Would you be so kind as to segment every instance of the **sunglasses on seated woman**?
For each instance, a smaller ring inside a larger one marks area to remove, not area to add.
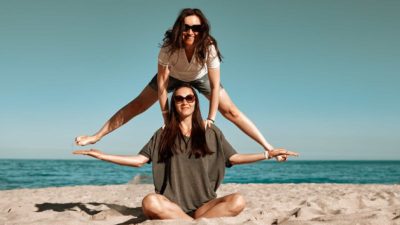
[[[185,99],[187,103],[193,103],[195,100],[195,96],[191,94],[188,95],[184,97],[185,96],[175,95],[174,98],[175,102],[178,103],[183,103],[183,102]]]
[[[201,25],[193,25],[191,26],[187,24],[185,24],[184,31],[187,32],[191,29],[193,32],[202,32],[203,28],[203,26]]]

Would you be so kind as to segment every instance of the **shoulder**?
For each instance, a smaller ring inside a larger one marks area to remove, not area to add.
[[[218,53],[219,51],[216,46],[217,45],[211,44],[207,46],[207,58],[208,56],[210,60],[213,60],[219,58]]]
[[[206,134],[209,135],[214,135],[218,137],[221,137],[219,136],[223,135],[222,132],[216,125],[212,124],[211,127],[207,128],[206,130]]]
[[[181,49],[175,49],[171,46],[164,46],[166,47],[161,47],[159,53],[159,58],[167,60],[169,60],[171,57],[174,58],[181,56],[182,57],[180,53],[183,50]]]
[[[153,134],[151,138],[151,139],[156,140],[158,140],[160,137],[163,131],[163,130],[162,126],[161,128],[157,129]]]
[[[160,48],[160,52],[165,53],[167,53],[171,51],[171,46],[163,46],[161,47]]]
[[[161,135],[161,134],[163,131],[164,130],[163,127],[161,127],[155,131],[154,135]]]
[[[210,53],[215,52],[218,50],[216,50],[216,46],[212,43],[210,43],[207,47],[209,52],[212,52]]]

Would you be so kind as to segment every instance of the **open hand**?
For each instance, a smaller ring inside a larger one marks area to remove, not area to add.
[[[87,155],[97,158],[103,154],[100,150],[95,149],[92,149],[88,150],[77,150],[73,152],[73,154],[86,155]]]
[[[95,144],[99,139],[95,136],[89,136],[83,135],[85,136],[79,136],[75,138],[75,141],[76,145],[83,146],[85,146],[91,144]]]

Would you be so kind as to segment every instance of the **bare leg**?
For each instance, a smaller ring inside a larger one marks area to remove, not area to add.
[[[242,212],[245,207],[245,201],[243,197],[243,196],[238,193],[234,193],[226,196],[214,199],[206,203],[195,211],[194,217],[195,219],[203,217],[209,218],[216,217],[220,217],[235,216]]]
[[[95,135],[91,136],[80,136],[76,138],[76,143],[81,146],[89,144],[93,144],[100,140],[104,136],[118,128],[130,120],[134,117],[147,110],[151,106],[158,100],[158,96],[157,91],[153,89],[147,85],[139,95],[134,99],[114,114],[103,126]]]
[[[251,138],[261,145],[265,149],[270,150],[274,148],[269,144],[261,133],[251,120],[246,117],[234,104],[225,90],[226,89],[220,89],[219,102],[219,110],[223,116],[232,122],[240,129]]]
[[[145,196],[142,202],[142,205],[143,211],[146,216],[151,219],[178,219],[193,220],[193,218],[186,214],[179,206],[168,199],[162,195],[153,193],[155,194],[149,194]]]

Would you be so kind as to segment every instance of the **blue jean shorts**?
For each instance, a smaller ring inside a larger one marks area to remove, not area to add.
[[[202,77],[196,80],[188,82],[183,81],[175,78],[171,76],[169,76],[167,91],[169,93],[173,91],[174,89],[178,87],[184,83],[188,83],[198,91],[207,97],[209,97],[211,93],[211,89],[210,84],[208,77],[208,75],[207,74]],[[148,85],[153,89],[157,91],[158,91],[157,78],[157,74],[156,74],[149,83]],[[222,89],[223,88],[222,84],[220,84],[220,88]]]

